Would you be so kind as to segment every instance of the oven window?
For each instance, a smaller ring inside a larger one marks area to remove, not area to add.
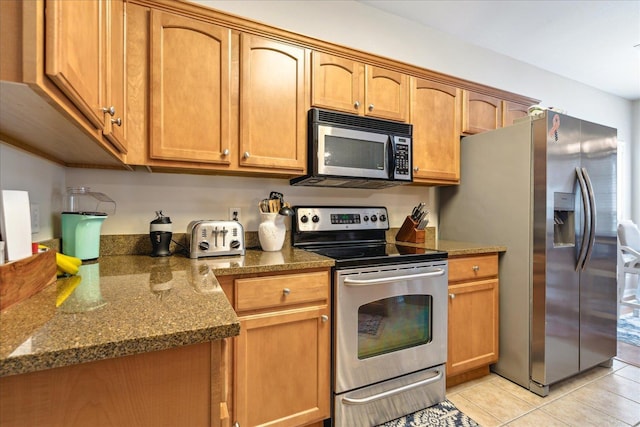
[[[379,300],[358,307],[358,358],[363,359],[408,348],[425,344],[432,340],[432,295],[406,295],[392,297]]]
[[[330,135],[326,135],[325,140],[325,153],[324,161],[326,166],[343,167],[362,169],[384,170],[385,166],[385,143],[341,137]]]

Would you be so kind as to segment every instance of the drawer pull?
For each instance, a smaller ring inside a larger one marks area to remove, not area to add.
[[[449,294],[449,298],[453,300],[455,298],[455,294],[451,294],[453,293]]]
[[[292,291],[288,288],[284,288],[283,291],[283,295],[285,295],[285,296],[290,294],[291,292]]]
[[[329,319],[327,315],[321,315],[321,321],[324,323],[326,323]]]
[[[473,271],[475,272],[479,271],[480,267],[478,265],[474,265],[472,268]]]

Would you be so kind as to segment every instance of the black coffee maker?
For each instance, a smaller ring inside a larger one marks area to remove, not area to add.
[[[156,218],[150,224],[150,238],[152,246],[152,250],[151,257],[162,257],[171,255],[170,249],[170,245],[172,238],[172,229],[170,217],[167,217],[163,215],[162,211],[156,211]]]

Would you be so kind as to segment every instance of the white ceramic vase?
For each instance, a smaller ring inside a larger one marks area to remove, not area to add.
[[[258,237],[263,251],[278,251],[282,249],[286,232],[286,227],[284,221],[285,216],[275,213],[260,213],[261,217],[261,222],[258,228]]]

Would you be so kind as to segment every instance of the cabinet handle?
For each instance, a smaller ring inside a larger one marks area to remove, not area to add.
[[[358,101],[357,100],[354,104],[355,109],[358,109],[360,105],[360,102]]]
[[[122,125],[122,119],[120,118],[116,118],[118,119],[111,119],[112,124],[114,124],[121,127]]]
[[[451,294],[453,293],[449,294],[449,298],[452,300],[455,299],[455,294]]]
[[[415,166],[413,169],[414,172],[418,172],[419,171],[419,167]]]
[[[103,107],[102,110],[104,113],[108,113],[109,115],[114,116],[116,111],[114,106],[109,106],[111,107]]]
[[[225,149],[222,153],[223,156],[225,156],[229,155],[229,149]]]
[[[327,315],[321,315],[321,321],[324,323],[326,323],[328,320],[329,319]]]
[[[479,271],[480,267],[478,265],[474,265],[472,268],[473,271],[475,272]]]
[[[245,159],[248,159],[250,157],[250,153],[247,151],[243,153],[245,154],[243,155]]]
[[[368,111],[373,111],[374,109],[374,104],[370,104],[368,108],[370,110]]]
[[[292,291],[288,288],[284,288],[283,291],[283,295],[285,295],[285,296],[290,294],[291,292]]]
[[[240,427],[240,424],[237,422],[235,422],[232,427]]]

